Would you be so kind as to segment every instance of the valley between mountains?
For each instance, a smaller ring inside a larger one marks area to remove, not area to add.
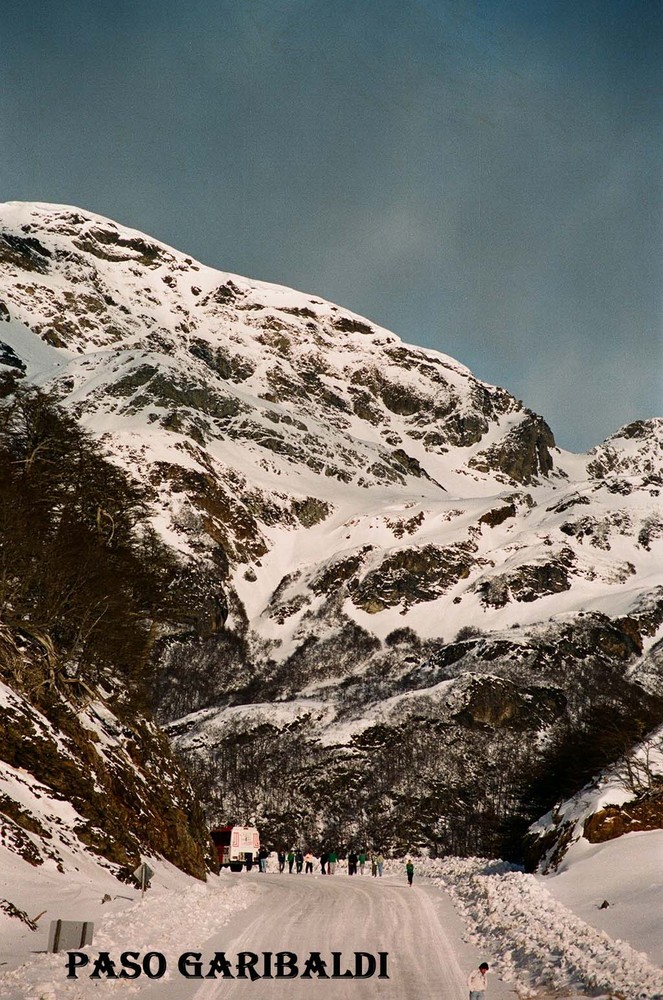
[[[0,349],[7,479],[1,503],[7,539],[21,486],[38,471],[44,497],[60,473],[49,451],[58,434],[75,434],[80,455],[89,446],[132,492],[132,523],[100,493],[69,522],[90,520],[88,535],[101,564],[113,558],[119,581],[160,573],[130,616],[137,653],[122,675],[93,645],[109,614],[108,595],[96,597],[75,637],[68,639],[66,586],[57,611],[39,591],[12,583],[13,542],[4,544],[2,615],[3,718],[13,727],[4,764],[6,808],[15,850],[36,864],[61,859],[78,839],[107,863],[130,866],[142,850],[153,850],[196,874],[204,872],[205,825],[181,767],[192,777],[210,822],[253,820],[270,844],[376,845],[383,850],[526,857],[531,866],[568,844],[570,824],[524,840],[529,825],[663,724],[663,419],[644,419],[623,428],[583,456],[560,451],[545,420],[505,390],[485,383],[451,357],[403,343],[395,334],[320,297],[214,270],[136,231],[81,209],[11,202],[0,210]],[[593,820],[594,838],[660,827],[660,800]],[[162,771],[178,801],[143,814]],[[57,538],[73,486],[50,508],[48,538]],[[129,773],[137,792],[127,806],[116,784]],[[98,776],[89,786],[69,776],[91,768]],[[121,802],[122,823],[107,818]],[[176,759],[152,719],[168,733]],[[120,535],[127,562],[117,561]]]

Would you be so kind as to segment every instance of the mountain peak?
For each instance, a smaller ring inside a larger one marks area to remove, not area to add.
[[[254,418],[243,423],[263,448],[291,455],[303,442],[284,441],[279,426],[291,420],[289,438],[309,435],[307,468],[339,481],[365,486],[413,477],[439,483],[450,471],[444,457],[451,449],[464,448],[463,474],[479,482],[493,468],[522,483],[552,470],[550,431],[507,392],[477,380],[467,368],[444,354],[403,344],[396,335],[349,311],[310,295],[214,270],[138,232],[75,208],[9,203],[0,216],[0,259],[5,273],[2,313],[19,321],[52,347],[86,357],[84,379],[89,388],[92,366],[105,381],[109,362],[114,373],[112,397],[134,390],[129,409],[134,412],[151,397],[168,414],[146,413],[175,431],[179,422],[195,440],[215,435],[230,420],[252,411]],[[82,363],[70,363],[58,382],[60,390],[80,387]],[[329,431],[337,430],[354,444],[323,446]],[[520,461],[509,461],[508,453],[522,452]]]
[[[435,756],[450,732],[496,730],[485,742],[485,766],[508,746],[499,733],[527,723],[533,746],[542,727],[576,723],[587,676],[597,677],[596,688],[624,706],[656,668],[642,665],[663,621],[659,574],[663,556],[663,513],[660,508],[662,421],[641,421],[622,429],[585,457],[558,450],[548,424],[505,390],[478,380],[467,368],[444,354],[405,344],[392,332],[319,297],[210,268],[150,237],[74,207],[10,204],[0,209],[0,360],[7,394],[21,383],[49,390],[141,487],[152,525],[198,585],[199,607],[182,634],[169,634],[161,648],[155,696],[162,719],[184,719],[177,731],[190,749],[218,744],[231,751],[236,733],[271,732],[274,741],[306,731],[308,752],[320,755],[320,746],[349,746],[363,768],[389,759],[389,746],[404,747],[411,738]],[[460,739],[455,763],[461,788],[467,753]]]

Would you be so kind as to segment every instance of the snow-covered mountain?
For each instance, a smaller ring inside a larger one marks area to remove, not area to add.
[[[1,830],[0,871],[3,876],[3,897],[7,891],[4,875],[23,861],[40,870],[62,873],[94,862],[126,880],[144,852],[166,858],[183,870],[202,878],[205,872],[205,831],[202,814],[160,730],[140,713],[112,711],[101,694],[86,704],[74,704],[63,699],[37,709],[32,699],[3,681],[9,640],[4,629],[0,634],[3,647],[0,659],[0,723],[3,735],[0,751],[0,824]],[[21,915],[11,911],[12,897],[0,901],[0,920]],[[26,649],[15,648],[13,653],[26,662]]]
[[[663,731],[663,727],[658,727],[639,744],[624,751],[617,760],[567,800],[560,802],[532,825],[529,834],[532,846],[540,859],[539,868],[544,873],[556,872],[563,860],[562,871],[589,852],[589,845],[596,845],[626,835],[656,830],[663,837]]]
[[[601,698],[651,709],[662,691],[660,638],[663,619],[663,419],[644,420],[624,428],[585,456],[560,451],[545,421],[504,390],[484,383],[451,357],[404,344],[392,333],[319,297],[213,270],[143,234],[77,208],[9,202],[0,212],[0,360],[10,378],[54,390],[63,404],[148,491],[154,526],[183,559],[204,569],[206,581],[195,631],[163,645],[158,710],[181,749],[217,766],[237,744],[288,748],[289,780],[302,788],[302,767],[313,789],[322,773],[345,804],[334,817],[335,829],[386,838],[396,806],[427,799],[426,818],[406,836],[452,843],[464,821],[451,822],[466,783],[474,780],[477,759],[498,771],[502,759],[519,768],[554,726],[575,724]],[[229,781],[215,780],[208,791],[221,813],[254,811],[284,835],[304,820],[292,788],[252,787],[243,797]],[[366,774],[385,802],[377,828],[372,800],[343,797]],[[323,829],[330,818],[311,788],[306,822]],[[415,761],[416,783],[407,777],[408,761]]]

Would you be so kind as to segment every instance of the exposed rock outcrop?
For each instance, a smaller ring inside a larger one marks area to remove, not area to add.
[[[407,345],[372,322],[316,297],[213,270],[147,236],[76,208],[12,203],[0,213],[0,359],[3,395],[37,378],[143,488],[147,519],[183,565],[169,593],[185,587],[190,597],[173,630],[155,640],[154,707],[188,755],[218,762],[245,744],[263,760],[261,794],[242,786],[267,828],[291,839],[303,814],[342,835],[389,838],[396,811],[421,818],[397,834],[466,850],[502,850],[509,830],[527,823],[523,796],[533,795],[544,747],[611,697],[617,712],[642,704],[647,715],[663,686],[660,644],[661,609],[663,420],[637,421],[582,458],[559,451],[547,423],[503,389],[486,384],[449,356]],[[280,742],[312,765],[285,787],[278,768]],[[225,819],[241,810],[227,788],[211,787],[207,792]],[[334,812],[314,788],[329,775],[338,797]],[[462,839],[479,817],[483,841],[471,844]],[[499,760],[512,785],[507,795],[495,771]],[[402,769],[409,758],[417,763],[419,783]],[[157,747],[158,739],[145,722],[145,745]],[[481,789],[491,809],[481,807],[472,789]],[[511,762],[531,781],[525,792]]]

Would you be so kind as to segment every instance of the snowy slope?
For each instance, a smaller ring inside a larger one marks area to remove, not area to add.
[[[661,899],[663,895],[663,829],[626,834],[614,840],[592,845],[585,841],[572,846],[556,872],[540,880],[553,897],[589,924],[606,933],[613,939],[627,942],[637,951],[645,953],[653,964],[663,968],[663,941],[661,935]],[[610,905],[601,909],[605,901]]]
[[[32,926],[0,912],[0,999],[5,1000],[27,1000],[30,996],[50,1000],[77,999],[99,988],[94,981],[66,982],[66,955],[47,953],[51,920],[85,920],[94,922],[93,946],[87,951],[96,956],[102,949],[114,954],[119,950],[164,951],[173,956],[205,939],[252,903],[255,893],[255,886],[227,877],[214,877],[206,883],[189,877],[173,866],[152,857],[147,860],[155,873],[144,899],[134,883],[123,885],[88,858],[77,856],[65,875],[50,866],[37,872],[27,864],[2,865],[3,892],[17,901],[17,906],[34,919]],[[124,995],[136,993],[136,986],[120,980],[119,991]]]
[[[606,933],[613,939],[626,941],[638,951],[645,952],[654,965],[663,966],[663,942],[660,931],[663,880],[663,728],[658,728],[573,796],[561,803],[531,826],[530,835],[541,857],[537,879],[553,897],[590,925]]]
[[[589,870],[596,867],[596,859],[611,852],[604,846],[619,838],[631,846],[619,848],[637,855],[636,843],[642,845],[645,856],[655,857],[659,867],[663,872],[663,843],[655,837],[641,839],[648,830],[659,833],[663,826],[663,727],[657,727],[641,742],[622,753],[616,761],[597,775],[573,796],[557,804],[530,827],[530,837],[540,859],[539,868],[543,873],[556,872],[563,874],[581,865]],[[650,853],[644,847],[646,842],[654,847]]]
[[[447,889],[467,924],[470,940],[485,952],[495,955],[494,967],[503,977],[513,981],[518,993],[525,995],[619,996],[632,1000],[658,1000],[663,993],[660,942],[660,908],[652,893],[642,898],[636,922],[627,926],[624,913],[615,921],[603,916],[610,911],[599,910],[601,885],[606,879],[604,867],[573,866],[574,888],[566,893],[557,879],[541,879],[506,864],[474,858],[448,859],[436,862],[425,859],[417,864],[418,872]],[[658,831],[641,852],[633,853],[626,844],[615,845],[611,860],[620,864],[619,873],[611,872],[613,906],[617,912],[632,899],[645,877],[656,877],[656,860],[661,841]],[[631,875],[626,864],[637,856],[637,869]]]
[[[101,698],[75,703],[58,694],[40,710],[26,697],[0,680],[0,722],[3,734],[0,749],[0,825],[3,850],[39,869],[55,867],[60,873],[94,859],[101,867],[117,872],[131,864],[141,850],[159,853],[198,877],[205,877],[204,833],[195,817],[192,794],[161,733],[154,724],[136,711],[121,719]]]
[[[363,769],[378,736],[386,755],[391,732],[398,745],[431,725],[473,735],[478,726],[537,748],[545,743],[545,728],[575,713],[590,686],[621,703],[663,688],[660,647],[663,618],[663,419],[633,423],[584,457],[559,451],[547,423],[504,390],[485,383],[447,355],[403,344],[396,335],[319,297],[214,270],[140,233],[73,207],[8,202],[0,211],[0,359],[9,377],[53,390],[63,403],[148,490],[153,522],[175,550],[214,573],[229,613],[206,638],[185,639],[164,649],[156,705],[180,745],[205,762],[229,733],[269,734],[276,741],[307,730],[302,759],[319,745],[350,749],[335,760],[339,788],[347,787]],[[422,767],[435,787],[432,743]],[[268,790],[247,808],[272,810]],[[465,748],[447,771],[466,767]],[[479,752],[494,760],[498,740]]]
[[[463,624],[500,628],[580,610],[627,614],[661,576],[660,482],[663,423],[652,421],[631,427],[584,459],[559,453],[545,424],[504,391],[481,382],[451,357],[402,344],[395,335],[314,296],[216,271],[112,221],[67,207],[10,203],[2,208],[2,295],[7,323],[1,334],[38,384],[51,385],[120,460],[152,485],[155,518],[169,539],[185,552],[222,548],[229,565],[228,587],[237,594],[254,631],[270,644],[270,655],[282,660],[311,632],[306,621],[324,608],[331,584],[345,586],[342,613],[379,638],[407,625],[422,635],[449,640]]]

